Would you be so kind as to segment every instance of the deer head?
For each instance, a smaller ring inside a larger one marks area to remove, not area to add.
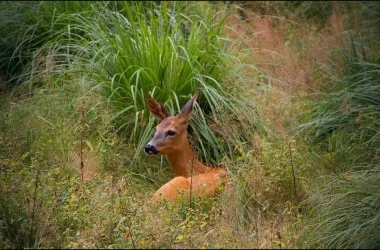
[[[145,96],[145,100],[151,113],[151,115],[161,122],[155,127],[155,132],[153,138],[146,144],[145,149],[146,154],[158,154],[167,155],[180,152],[185,144],[188,143],[187,131],[188,123],[191,117],[192,111],[199,93],[197,92],[184,106],[180,112],[177,116],[173,116],[167,112],[163,105],[153,99],[149,96]]]

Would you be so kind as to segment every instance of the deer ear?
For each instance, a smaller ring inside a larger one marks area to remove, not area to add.
[[[145,99],[147,104],[150,112],[152,115],[154,117],[160,121],[164,120],[166,118],[171,115],[166,111],[166,110],[163,105],[158,102],[151,97],[147,95],[146,94]]]
[[[194,96],[186,103],[180,112],[178,116],[182,117],[186,119],[186,121],[190,119],[191,117],[193,107],[195,106],[196,100],[198,98],[199,94],[199,92],[196,92]]]

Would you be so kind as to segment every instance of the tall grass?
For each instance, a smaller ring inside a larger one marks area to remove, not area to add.
[[[223,155],[234,150],[234,143],[250,140],[246,129],[240,129],[239,132],[231,133],[231,124],[241,127],[252,128],[258,125],[258,116],[254,106],[245,104],[250,101],[243,82],[230,83],[232,70],[236,75],[243,71],[233,67],[242,64],[228,49],[228,40],[222,36],[226,14],[216,12],[207,7],[207,3],[201,3],[204,7],[197,11],[180,2],[147,3],[143,2],[126,2],[114,4],[97,2],[88,4],[65,4],[58,9],[54,4],[49,7],[44,6],[44,10],[41,15],[49,14],[41,20],[51,19],[49,33],[45,33],[43,45],[32,51],[32,58],[21,75],[28,76],[30,89],[42,79],[48,78],[55,82],[66,83],[82,80],[93,82],[93,90],[99,90],[113,108],[115,113],[111,120],[116,123],[117,130],[124,134],[131,143],[135,144],[136,152],[134,160],[140,155],[144,145],[152,134],[154,119],[150,116],[143,97],[149,94],[166,105],[172,114],[176,114],[195,91],[201,91],[201,97],[190,125],[193,136],[199,144],[199,149],[206,161],[211,162],[221,159]],[[224,137],[220,137],[208,126],[211,120],[221,127]],[[23,42],[36,41],[34,35],[24,38]],[[48,21],[44,21],[45,28]],[[52,9],[55,14],[51,16]]]
[[[96,52],[93,62],[97,62],[91,76],[101,83],[105,95],[117,111],[113,119],[118,124],[118,128],[128,132],[129,140],[136,143],[136,154],[140,153],[144,145],[152,134],[153,120],[148,112],[143,96],[149,94],[166,105],[172,114],[176,114],[194,92],[201,90],[200,108],[198,108],[190,126],[198,139],[202,153],[208,161],[221,158],[221,146],[215,134],[206,123],[209,116],[218,122],[218,112],[226,113],[237,116],[243,114],[250,125],[254,125],[256,115],[241,105],[237,98],[227,92],[225,87],[228,83],[224,81],[227,76],[234,58],[230,56],[226,46],[226,42],[221,36],[225,18],[222,14],[218,15],[209,9],[204,13],[197,15],[187,15],[176,12],[176,3],[170,9],[167,2],[149,9],[140,3],[124,3],[123,8],[125,15],[110,11],[100,12],[101,16],[97,16],[97,25],[93,25],[93,21],[83,20],[82,27],[87,30],[91,41],[98,41],[91,44],[87,51]],[[134,114],[134,119],[127,118],[130,113]]]
[[[317,247],[350,248],[378,248],[380,243],[378,233],[380,200],[379,199],[379,172],[380,156],[379,152],[380,144],[380,65],[379,54],[374,37],[366,40],[362,39],[354,39],[351,35],[347,43],[342,45],[340,49],[329,66],[330,72],[327,78],[331,83],[329,90],[315,104],[308,117],[308,121],[301,125],[301,130],[306,133],[310,142],[317,145],[325,155],[324,160],[333,173],[320,180],[311,193],[311,197],[307,202],[312,206],[310,227],[304,235],[309,237],[310,242],[315,242]]]
[[[312,213],[317,214],[311,222],[312,226],[309,230],[309,237],[312,235],[308,242],[313,242],[314,246],[322,248],[352,248],[375,249],[380,247],[380,238],[378,234],[380,227],[380,170],[378,166],[372,169],[352,172],[339,176],[331,176],[327,178],[325,186],[319,186],[318,191],[313,194],[309,201],[312,208]]]
[[[7,82],[9,86],[18,85],[31,78],[31,71],[33,71],[34,60],[38,51],[43,45],[51,40],[56,38],[58,29],[66,29],[71,20],[67,19],[67,14],[74,13],[78,11],[85,11],[89,14],[88,10],[91,8],[91,2],[72,2],[16,2],[12,3],[6,2],[1,2],[1,37],[0,46],[2,49],[0,53],[0,68],[7,78]]]
[[[341,47],[331,66],[331,74],[327,76],[331,83],[330,90],[319,100],[311,111],[307,122],[300,126],[302,130],[307,132],[311,142],[323,144],[326,151],[338,154],[343,153],[344,162],[349,163],[347,167],[352,164],[370,161],[378,154],[380,135],[378,129],[380,125],[380,76],[379,53],[375,45],[365,46],[363,41],[356,41],[351,37],[349,48],[345,45]],[[347,168],[342,167],[343,170]]]
[[[333,5],[338,3],[318,1],[254,1],[236,1],[239,6],[243,7],[242,12],[244,12],[244,8],[252,11],[259,14],[266,15],[272,15],[280,17],[284,17],[291,20],[297,20],[307,22],[303,24],[310,24],[318,26],[320,28],[324,26],[331,15],[333,9]],[[342,4],[340,8],[344,7]]]
[[[125,16],[114,12],[102,13],[101,20],[96,26],[86,20],[83,26],[89,29],[90,39],[98,42],[90,45],[89,51],[99,52],[94,59],[97,70],[93,71],[93,75],[102,85],[109,102],[114,105],[118,112],[113,118],[119,125],[119,129],[125,127],[123,131],[130,131],[129,139],[137,144],[136,148],[139,153],[152,132],[153,121],[146,109],[144,95],[151,94],[155,98],[166,104],[172,114],[176,114],[188,98],[199,89],[201,89],[205,103],[204,107],[214,113],[220,102],[230,108],[230,104],[226,98],[220,83],[226,73],[223,69],[227,60],[221,52],[221,40],[217,37],[224,22],[212,27],[209,19],[204,21],[199,17],[189,18],[169,9],[166,3],[153,9],[146,9],[140,4],[124,3]],[[190,124],[211,146],[216,144],[215,136],[204,122],[200,121]],[[126,111],[132,111],[135,117],[131,123]],[[187,29],[190,33],[186,34]]]

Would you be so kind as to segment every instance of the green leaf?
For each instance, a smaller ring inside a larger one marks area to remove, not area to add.
[[[30,155],[30,152],[25,152],[27,153],[24,153],[21,157],[23,160]]]

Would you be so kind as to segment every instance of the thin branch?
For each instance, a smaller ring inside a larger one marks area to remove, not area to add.
[[[194,154],[193,152],[192,158],[192,162],[191,166],[192,166],[190,177],[190,189],[189,200],[190,198],[189,202],[189,206],[191,209],[192,205],[192,184],[194,183],[192,183],[194,171],[193,172],[194,168]]]
[[[289,145],[288,143],[290,156],[292,172],[293,184],[293,203],[297,200],[297,196],[296,181],[295,173],[294,168],[292,153],[291,147],[291,143],[289,140]]]
[[[255,225],[256,239],[257,249],[259,246],[259,233],[258,224],[259,212],[259,208],[258,205],[256,209],[257,211],[257,216],[256,214]],[[257,199],[258,179],[258,175],[257,164],[258,163],[254,162],[255,176],[255,182],[254,196],[256,201],[258,201]]]
[[[35,214],[35,208],[37,197],[37,191],[38,187],[39,179],[40,170],[38,169],[37,168],[36,173],[34,187],[33,201],[32,210],[31,222],[30,231],[29,244],[29,248],[32,248],[33,230],[34,228]]]
[[[83,106],[83,102],[80,107],[81,119],[80,139],[80,162],[81,180],[83,186],[84,177],[83,168],[84,170],[83,153],[83,135],[85,127],[85,116]]]
[[[129,223],[130,222],[128,226],[128,229],[132,244],[134,250],[135,248],[136,250],[136,246],[135,243],[133,239],[132,228],[132,222],[130,219]],[[133,212],[136,216],[137,207]]]

